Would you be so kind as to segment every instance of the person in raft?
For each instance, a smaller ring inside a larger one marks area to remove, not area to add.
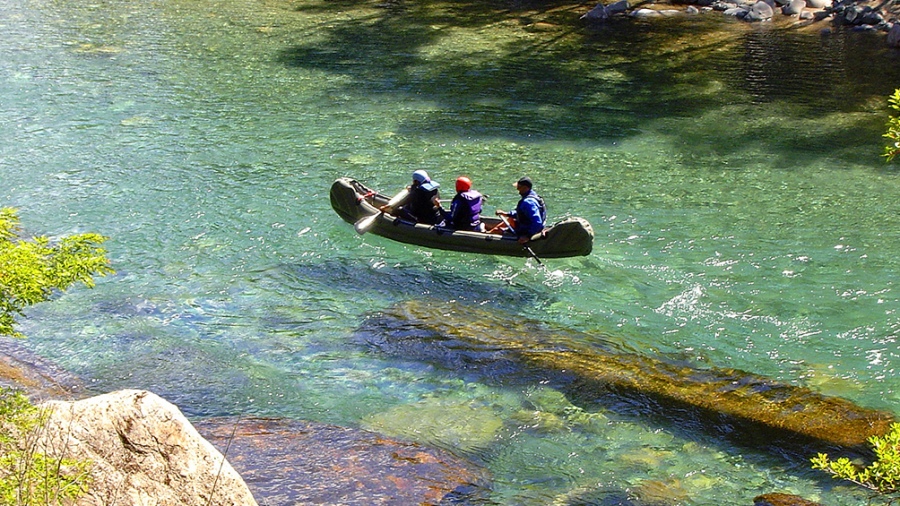
[[[399,205],[396,215],[404,219],[425,224],[434,225],[441,222],[443,218],[440,208],[439,191],[439,183],[431,179],[425,170],[415,170],[412,175],[413,182],[409,189],[409,194]],[[389,206],[382,206],[379,210],[390,213],[393,211]]]
[[[472,181],[467,177],[461,176],[457,178],[455,187],[457,192],[452,200],[449,212],[442,209],[444,213],[444,225],[452,229],[480,232],[485,232],[485,228],[480,215],[484,199],[483,195],[472,188]]]
[[[508,213],[500,210],[496,211],[497,216],[505,217],[512,228],[512,232],[517,235],[519,243],[526,244],[536,234],[540,233],[544,228],[547,216],[546,206],[542,198],[534,191],[531,179],[527,177],[522,177],[515,183],[520,199],[514,211]],[[491,229],[490,233],[502,233],[507,224],[503,223]]]

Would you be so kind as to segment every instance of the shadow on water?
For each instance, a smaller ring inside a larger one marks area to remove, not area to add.
[[[279,416],[278,407],[249,402],[248,398],[276,395],[287,406],[304,406],[312,397],[328,396],[327,388],[346,388],[354,394],[343,394],[338,402],[352,402],[355,394],[361,407],[371,403],[366,392],[333,368],[352,370],[368,367],[358,364],[358,347],[345,338],[358,323],[358,312],[389,306],[416,294],[434,299],[459,300],[475,305],[498,300],[506,307],[530,307],[544,302],[548,295],[536,287],[514,285],[497,280],[473,278],[445,270],[429,270],[419,265],[366,263],[344,257],[325,260],[275,265],[254,274],[252,286],[231,286],[225,291],[207,292],[206,296],[160,298],[153,295],[102,298],[92,301],[91,318],[105,330],[92,338],[94,346],[102,342],[102,353],[95,353],[77,372],[92,391],[108,391],[124,388],[146,388],[173,401],[190,416],[226,416],[247,411]],[[66,346],[81,347],[76,340]],[[407,362],[413,370],[421,366]],[[319,375],[314,381],[308,375]]]
[[[784,167],[842,146],[877,143],[884,124],[886,97],[900,80],[900,71],[878,41],[862,34],[839,31],[825,37],[791,28],[760,27],[728,20],[717,14],[648,22],[625,19],[592,28],[577,19],[587,7],[558,2],[536,5],[520,2],[405,3],[385,1],[378,10],[364,10],[354,1],[306,5],[301,13],[346,12],[345,20],[330,22],[319,42],[292,47],[279,55],[282,64],[338,74],[350,80],[342,91],[352,93],[406,95],[442,105],[402,125],[400,131],[535,140],[620,140],[640,133],[660,120],[678,120],[670,134],[680,139],[671,144],[686,155],[709,153],[718,156],[734,154],[755,143],[782,155]],[[509,41],[498,37],[495,45],[482,49],[452,46],[440,52],[431,49],[454,36],[457,28],[485,31],[519,31],[528,35]],[[740,108],[753,108],[778,104],[770,119],[740,122]],[[834,119],[833,114],[865,111],[874,108],[879,114]],[[823,124],[799,135],[796,123],[812,120]],[[724,114],[731,123],[725,128],[717,114]],[[879,78],[871,79],[873,67],[879,69]]]
[[[481,279],[445,269],[429,269],[419,265],[393,264],[389,265],[379,261],[364,264],[357,259],[331,259],[317,262],[280,265],[268,274],[278,277],[272,282],[305,290],[318,289],[343,293],[357,293],[361,299],[381,300],[385,305],[408,298],[411,294],[418,293],[431,298],[449,300],[460,300],[475,304],[487,301],[502,301],[503,305],[510,307],[532,306],[547,297],[546,293],[530,284],[522,285],[488,279]],[[516,259],[520,264],[525,261]]]

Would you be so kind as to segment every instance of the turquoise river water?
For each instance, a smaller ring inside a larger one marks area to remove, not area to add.
[[[521,415],[554,395],[541,385],[513,386],[469,380],[456,370],[380,354],[356,345],[351,337],[369,313],[412,298],[451,299],[606,337],[625,350],[707,366],[733,367],[898,413],[900,308],[900,172],[880,159],[888,96],[900,83],[897,58],[872,34],[788,30],[726,21],[717,14],[655,22],[622,21],[591,29],[572,22],[589,4],[500,4],[250,0],[77,1],[5,0],[0,10],[0,205],[16,207],[28,233],[54,236],[91,231],[104,234],[116,274],[31,309],[20,327],[30,349],[82,378],[93,392],[145,387],[175,403],[191,418],[235,415],[284,417],[361,427],[448,449],[490,470],[492,504],[750,504],[759,493],[789,492],[833,506],[878,503],[863,489],[814,472],[804,459],[788,458],[663,421],[581,405],[609,422],[590,429],[567,420],[534,427]],[[514,179],[530,174],[555,218],[575,214],[592,222],[596,236],[591,256],[544,261],[430,251],[355,232],[331,210],[327,191],[336,177],[353,176],[391,195],[420,167],[450,188],[456,175],[468,174],[489,198],[488,211],[515,205]]]

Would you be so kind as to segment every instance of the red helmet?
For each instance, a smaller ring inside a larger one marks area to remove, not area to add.
[[[464,192],[470,190],[472,186],[470,179],[464,176],[462,176],[457,178],[456,183],[456,192]]]

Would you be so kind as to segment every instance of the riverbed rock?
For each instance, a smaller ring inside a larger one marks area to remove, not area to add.
[[[0,387],[15,389],[21,392],[35,402],[43,400],[58,399],[72,400],[86,396],[84,384],[80,379],[47,360],[35,354],[22,345],[21,340],[4,336],[0,338]]]
[[[487,498],[489,477],[486,471],[474,464],[441,450],[393,439],[368,431],[313,422],[256,418],[252,419],[218,419],[199,421],[195,424],[200,433],[224,452],[246,481],[260,503],[269,506],[291,506],[305,504],[324,504],[350,506],[468,504],[480,504],[478,498]]]
[[[415,441],[434,447],[452,447],[466,454],[488,447],[494,440],[498,431],[502,428],[503,421],[498,414],[473,406],[466,402],[449,401],[438,399],[428,399],[412,404],[401,404],[383,412],[372,414],[361,421],[363,427],[378,433]]]
[[[886,41],[889,47],[900,47],[900,23],[894,23],[888,33]]]
[[[609,14],[604,4],[598,4],[586,13],[582,15],[580,19],[586,20],[594,22],[600,21],[604,21],[609,18]]]
[[[629,7],[627,0],[620,0],[608,5],[601,3],[598,4],[588,12],[581,16],[581,19],[592,21],[604,21],[614,15],[623,13],[627,11]]]
[[[874,10],[865,13],[861,20],[861,23],[875,27],[879,27],[883,25],[886,21],[882,13]]]
[[[774,14],[774,11],[771,5],[764,1],[760,0],[753,5],[745,19],[749,21],[766,21],[771,19]]]
[[[629,8],[629,4],[627,0],[619,0],[608,5],[607,10],[610,15],[625,13]]]
[[[642,18],[646,19],[647,18],[660,17],[663,15],[658,10],[643,8],[632,11],[630,15],[635,18]]]
[[[802,25],[829,20],[836,26],[846,25],[854,31],[890,31],[896,19],[900,18],[900,4],[867,0],[805,0],[805,4],[792,0],[761,0],[757,2],[742,0],[661,0],[649,3],[640,3],[636,9],[629,11],[630,7],[626,0],[608,5],[598,4],[579,19],[590,21],[605,21],[615,14],[624,14],[634,19],[643,19],[647,20],[684,14],[698,14],[705,11],[716,11],[749,22],[777,21],[780,16],[787,18],[793,17]],[[891,47],[896,47],[897,42],[892,40],[887,43]],[[821,33],[832,33],[832,29],[821,29]],[[678,9],[665,9],[666,5],[676,6]],[[771,7],[771,12],[760,4],[764,3]]]
[[[758,496],[754,498],[754,506],[822,506],[821,504],[806,500],[801,497],[794,495],[782,493],[771,493]]]
[[[831,0],[807,0],[808,6],[815,9],[819,9],[830,8],[832,4]]]
[[[782,13],[789,16],[794,15],[800,15],[807,6],[806,0],[791,0],[788,4],[782,7]]]
[[[741,7],[731,7],[722,12],[726,15],[731,16],[740,19],[745,19],[749,13],[749,9]]]
[[[850,6],[841,12],[841,18],[843,23],[853,25],[858,24],[858,20],[862,17],[865,11],[863,7],[859,6]]]
[[[176,407],[152,393],[139,390],[123,390],[72,402],[49,401],[39,406],[47,410],[49,416],[38,446],[45,455],[91,461],[92,482],[86,495],[78,499],[77,506],[141,506],[145,505],[164,506],[229,506],[233,505],[252,506],[257,504],[246,484],[218,450],[203,438]]]

